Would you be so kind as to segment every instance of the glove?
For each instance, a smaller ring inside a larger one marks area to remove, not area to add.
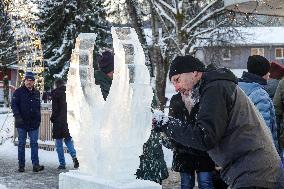
[[[153,114],[152,123],[152,127],[155,132],[162,132],[164,127],[168,125],[167,124],[169,120],[168,116],[165,115],[162,111],[158,110],[154,110]]]
[[[20,125],[24,123],[24,121],[20,115],[16,115],[14,116],[15,118],[15,123],[16,125]]]
[[[166,116],[165,119],[159,120],[159,121],[154,118],[152,120],[152,127],[155,132],[163,132],[164,128],[168,125],[168,120]]]

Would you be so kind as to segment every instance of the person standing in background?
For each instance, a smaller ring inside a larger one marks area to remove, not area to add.
[[[28,134],[30,140],[31,154],[31,158],[33,166],[33,172],[38,172],[44,170],[44,166],[39,164],[38,149],[38,141],[37,143],[39,132],[39,128],[41,120],[40,102],[40,92],[34,88],[35,78],[33,72],[26,72],[23,85],[16,90],[13,95],[12,100],[12,110],[14,115],[15,121],[15,126],[18,132],[18,162],[19,166],[18,171],[21,172],[25,172],[25,147],[26,143],[27,135]]]
[[[78,168],[79,164],[78,160],[76,156],[76,150],[75,150],[72,138],[70,135],[68,127],[67,118],[67,112],[66,93],[66,89],[65,82],[61,79],[57,79],[55,82],[55,86],[56,88],[52,91],[51,96],[52,94],[52,114],[50,119],[53,124],[53,137],[55,140],[55,144],[58,157],[59,161],[59,165],[57,169],[66,169],[66,166],[64,154],[63,141],[64,139],[64,142],[67,147],[68,151],[71,156],[73,160],[74,166],[74,168]]]
[[[277,131],[277,126],[276,122],[275,111],[272,100],[269,96],[269,94],[265,91],[264,87],[267,85],[267,81],[269,77],[270,66],[270,62],[264,57],[259,55],[249,56],[247,63],[247,68],[248,72],[244,72],[242,76],[239,80],[238,84],[240,87],[251,100],[261,114],[267,126],[270,130],[276,148],[280,155],[280,150],[278,142]]]
[[[98,59],[98,64],[99,70],[96,70],[95,73],[95,83],[98,85],[100,85],[101,90],[104,100],[106,100],[109,93],[109,92],[112,82],[114,70],[114,55],[109,51],[104,51],[100,57]]]
[[[283,152],[284,145],[284,141],[283,124],[284,103],[284,65],[272,62],[270,72],[270,77],[276,79],[280,80],[276,89],[275,96],[274,94],[273,102],[275,109],[276,119],[278,131],[278,136],[280,148],[281,148]]]

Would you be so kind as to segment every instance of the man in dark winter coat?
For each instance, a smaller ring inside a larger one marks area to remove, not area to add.
[[[59,161],[60,165],[59,165],[58,169],[66,169],[65,165],[66,165],[65,161],[63,143],[63,139],[70,155],[71,155],[74,164],[74,168],[78,168],[79,164],[78,160],[76,156],[76,151],[74,147],[72,137],[71,137],[68,129],[67,118],[67,113],[66,92],[65,94],[66,89],[64,81],[61,79],[57,79],[55,82],[55,87],[57,88],[52,91],[52,114],[50,119],[53,124],[53,137],[55,140],[56,151],[57,151]]]
[[[101,91],[104,99],[105,101],[108,95],[112,82],[114,70],[114,58],[113,54],[109,51],[106,51],[102,53],[102,54],[98,59],[98,64],[99,70],[96,70],[95,73],[95,83],[98,85],[100,85]]]
[[[24,84],[14,92],[12,100],[12,108],[15,119],[15,126],[18,132],[18,159],[19,167],[18,172],[25,172],[25,149],[27,134],[29,135],[30,140],[31,154],[31,158],[33,166],[33,171],[35,172],[42,171],[45,166],[39,165],[38,150],[38,146],[37,139],[38,141],[39,128],[41,120],[40,103],[40,95],[39,91],[34,88],[35,78],[33,72],[26,72],[24,80]]]
[[[196,84],[200,83],[200,107],[195,125],[189,127],[190,123],[180,121],[170,117],[162,121],[158,120],[152,123],[156,131],[164,132],[169,137],[182,145],[187,146],[208,152],[213,161],[222,168],[221,172],[222,178],[232,189],[241,188],[284,188],[283,181],[283,172],[280,158],[273,143],[271,135],[260,114],[246,95],[237,85],[238,81],[232,72],[225,68],[204,72],[204,64],[194,57],[188,55],[186,56],[179,56],[171,63],[169,75],[170,79],[176,90],[185,95],[189,95]]]
[[[187,147],[177,143],[173,142],[171,146],[173,146],[173,158],[172,169],[177,172],[180,172],[181,180],[181,189],[193,189],[195,185],[195,171],[197,172],[198,182],[198,186],[201,188],[211,189],[214,188],[213,183],[213,173],[215,165],[214,163],[206,152]],[[171,98],[169,110],[169,116],[171,116],[182,121],[186,121],[192,124],[194,124],[196,120],[196,115],[198,112],[199,105],[198,100],[198,95],[192,95],[197,97],[193,98],[192,103],[188,103],[187,108],[184,102],[191,101],[184,98],[190,98],[192,97],[183,96],[180,92]]]

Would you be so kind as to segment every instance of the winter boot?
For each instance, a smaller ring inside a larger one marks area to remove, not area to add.
[[[18,172],[25,172],[25,167],[23,166],[19,166]]]
[[[74,168],[79,168],[79,162],[77,158],[73,158]]]
[[[40,165],[34,165],[33,168],[33,172],[38,172],[44,170],[44,166]]]
[[[65,165],[59,165],[57,169],[60,170],[62,170],[66,169]]]

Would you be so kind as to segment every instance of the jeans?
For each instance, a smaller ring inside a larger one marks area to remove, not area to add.
[[[63,139],[57,139],[55,140],[56,150],[57,152],[60,165],[64,166],[66,165],[65,161],[64,152],[63,143]],[[76,151],[74,147],[72,138],[70,137],[64,139],[65,144],[67,147],[68,151],[72,158],[76,158]]]
[[[31,130],[29,130],[21,128],[17,128],[18,134],[18,160],[19,166],[25,167],[25,148],[27,135],[27,133],[30,139],[31,155],[32,164],[35,166],[35,165],[39,165],[38,150],[38,145],[37,141],[38,139],[39,129]]]
[[[212,176],[213,176],[212,172],[198,172],[197,175],[198,185],[199,189],[214,189],[213,183],[213,179]],[[180,173],[181,179],[181,189],[193,189],[195,185],[195,175],[191,175],[190,173]]]

